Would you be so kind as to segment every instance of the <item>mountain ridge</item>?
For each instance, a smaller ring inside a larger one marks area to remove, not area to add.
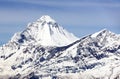
[[[73,35],[74,34],[68,32],[64,29],[55,21],[49,16],[47,15],[45,15],[43,16],[35,22],[34,22],[30,24],[28,24],[27,28],[22,32],[19,34],[19,33],[14,35],[12,39],[10,40],[13,41],[16,39],[18,39],[19,44],[20,43],[27,42],[31,41],[34,42],[36,41],[41,43],[39,44],[47,45],[45,46],[49,45],[53,45],[53,46],[55,45],[60,46],[58,45],[63,46],[69,44],[77,39],[79,39]],[[20,37],[17,37],[18,36]],[[25,41],[26,40],[28,41]]]
[[[106,79],[110,79],[119,78],[120,74],[117,72],[119,72],[120,64],[120,35],[118,34],[113,33],[110,31],[105,29],[100,31],[93,34],[90,34],[84,37],[79,39],[65,30],[60,26],[57,24],[56,26],[56,21],[55,21],[48,16],[44,15],[40,19],[33,23],[28,25],[26,29],[22,32],[16,33],[8,43],[0,47],[0,74],[0,78],[3,78],[6,74],[8,78],[9,79],[25,79],[23,78],[29,79],[33,78],[40,79],[79,79],[79,78],[84,79],[95,79],[99,78]],[[48,41],[50,38],[43,39],[46,44],[46,45],[39,41],[42,41],[38,39],[44,36],[39,36],[40,32],[43,32],[41,35],[48,34],[49,34],[51,38],[57,38],[57,39],[53,41],[57,41],[59,42],[54,44],[54,43],[50,41]],[[49,28],[47,28],[47,33],[45,32],[46,28],[45,29],[42,27],[49,27],[52,29],[53,33],[48,32]],[[74,41],[67,42],[67,40],[66,39],[72,40],[69,38],[74,38]],[[60,39],[58,38],[62,37],[62,40],[58,40]],[[61,41],[64,40],[63,45]],[[54,37],[54,34],[58,34],[56,35]],[[52,43],[53,45],[49,44]],[[53,23],[48,23],[51,22]],[[65,44],[66,41],[67,43]],[[60,43],[61,43],[61,44],[57,44]],[[100,71],[101,73],[98,72]]]

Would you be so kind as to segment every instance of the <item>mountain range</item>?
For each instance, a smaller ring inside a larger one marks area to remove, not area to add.
[[[0,79],[120,79],[120,35],[112,32],[106,29],[104,29],[100,31],[93,34],[90,34],[84,37],[80,38],[77,37],[71,33],[70,33],[62,27],[54,20],[49,16],[45,15],[36,21],[37,22],[29,23],[27,26],[23,31],[14,34],[14,35],[9,42],[5,44],[0,47]]]

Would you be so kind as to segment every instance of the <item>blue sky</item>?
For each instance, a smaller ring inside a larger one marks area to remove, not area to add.
[[[7,42],[13,35],[15,33],[23,30],[29,22],[33,22],[35,21],[43,15],[49,15],[54,19],[62,26],[67,30],[75,34],[76,36],[81,37],[85,36],[86,35],[91,34],[95,32],[99,31],[105,28],[113,32],[118,33],[120,34],[120,0],[18,0],[0,0],[0,45]]]

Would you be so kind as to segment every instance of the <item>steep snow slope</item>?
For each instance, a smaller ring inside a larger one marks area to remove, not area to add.
[[[74,75],[75,77],[75,73],[76,73],[76,77],[84,79],[88,79],[101,78],[103,79],[108,78],[114,79],[114,77],[118,77],[119,76],[115,74],[120,71],[118,70],[113,70],[117,68],[118,69],[120,65],[120,59],[119,55],[120,51],[120,39],[119,35],[117,35],[107,30],[102,30],[104,31],[99,32],[99,34],[94,37],[93,36],[94,34],[87,36],[69,45],[60,47],[46,47],[38,45],[39,46],[34,45],[28,46],[24,48],[21,48],[20,52],[18,53],[22,56],[18,56],[16,53],[16,57],[14,55],[13,58],[15,58],[20,59],[19,62],[17,59],[17,64],[15,60],[14,62],[16,63],[11,64],[12,68],[13,70],[14,68],[15,73],[17,73],[28,74],[29,72],[33,72],[40,77],[44,78],[47,77],[48,79],[49,75],[51,78],[55,76],[62,78],[66,78],[67,77],[69,79],[70,77],[66,75]],[[103,73],[99,73],[100,70]],[[8,58],[11,60],[13,60],[12,59]],[[108,45],[109,43],[110,45],[110,46]],[[113,40],[110,40],[111,39]],[[22,51],[24,52],[21,52]],[[22,61],[21,59],[22,58]],[[67,74],[68,73],[70,74]],[[73,78],[74,79],[74,76]]]
[[[35,22],[28,24],[27,28],[22,32],[20,33],[15,34],[13,38],[12,37],[11,42],[13,42],[16,41],[14,42],[25,44],[34,43],[46,46],[64,46],[69,44],[77,40],[78,38],[73,35],[73,34],[68,32],[49,16],[47,15],[45,15],[43,16]]]
[[[57,47],[53,49],[50,50],[50,54],[48,54],[49,60],[50,58],[49,62],[47,61],[43,61],[41,62],[45,64],[42,64],[41,68],[37,67],[35,68],[39,69],[44,72],[48,73],[57,74],[56,76],[59,77],[70,79],[70,75],[74,75],[75,77],[74,77],[71,76],[71,78],[74,78],[73,79],[78,76],[78,79],[80,78],[83,79],[97,79],[95,78],[109,79],[109,78],[113,79],[118,76],[119,78],[119,76],[115,74],[120,71],[118,70],[113,70],[117,68],[118,69],[120,66],[120,50],[120,36],[111,32],[107,30],[103,30],[99,32],[100,33],[95,36],[97,37],[93,37],[94,34],[87,36],[67,46],[61,47]],[[67,75],[69,74],[67,73],[71,73],[72,74]],[[77,74],[75,75],[75,73],[79,73]],[[101,73],[98,72],[101,71]]]
[[[101,31],[96,33],[85,37],[79,40],[72,46],[63,52],[61,53],[64,53],[60,56],[64,58],[67,56],[68,60],[67,61],[71,59],[72,64],[73,63],[77,63],[75,64],[77,65],[71,66],[67,64],[69,67],[68,72],[71,72],[70,68],[74,72],[81,72],[77,74],[59,74],[57,75],[62,78],[67,78],[67,79],[71,78],[74,79],[76,76],[76,79],[98,79],[96,78],[105,79],[115,79],[115,78],[119,79],[120,73],[119,74],[120,68],[119,70],[120,66],[120,35],[115,34],[107,30],[103,30]],[[68,56],[69,54],[69,58]],[[59,57],[58,59],[60,59]]]
[[[43,16],[35,22],[28,24],[27,28],[23,31],[15,34],[8,43],[0,47],[0,64],[3,64],[1,65],[0,66],[1,71],[0,74],[3,75],[15,75],[17,71],[19,73],[20,71],[24,73],[27,73],[30,71],[28,70],[32,70],[32,68],[28,69],[28,68],[32,66],[33,68],[34,70],[34,62],[31,61],[35,61],[35,63],[40,60],[39,55],[42,56],[43,50],[52,48],[53,47],[60,46],[64,46],[69,44],[77,40],[79,38],[75,37],[72,33],[70,33],[60,26],[59,26],[57,22],[53,20],[50,16],[46,15]],[[25,71],[25,69],[27,70],[28,72]],[[26,72],[23,72],[24,71]]]
[[[77,39],[73,34],[69,33],[61,27],[52,19],[48,16],[43,16],[35,22],[31,24],[29,24],[27,28],[22,32],[18,33],[15,34],[9,42],[1,47],[0,48],[0,78],[2,78],[6,76],[15,79],[28,78],[26,79],[34,78],[38,79],[38,77],[44,79],[57,79],[55,78],[62,79],[111,79],[120,78],[120,63],[120,35],[111,32],[105,29],[99,32],[89,35],[78,40]]]

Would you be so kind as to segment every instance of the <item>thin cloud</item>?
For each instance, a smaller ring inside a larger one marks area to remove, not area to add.
[[[18,6],[20,6],[22,4],[25,6],[26,3],[26,6],[30,6],[29,5],[33,7],[37,6],[35,7],[41,7],[54,8],[54,7],[59,8],[59,7],[62,8],[68,7],[66,8],[70,7],[68,8],[75,7],[120,7],[120,1],[114,0],[116,1],[108,0],[100,0],[102,1],[94,0],[84,0],[86,1],[80,0],[68,0],[70,1],[66,0],[62,1],[64,0],[51,0],[53,1],[49,0],[18,0],[20,1],[16,0],[18,1],[14,0],[10,0],[6,1],[2,1],[2,2],[13,3],[13,5]]]
[[[93,6],[101,7],[99,6],[108,7],[120,7],[120,1],[116,0],[112,1],[114,0],[100,0],[102,1],[94,0],[84,0],[86,1],[80,0],[68,0],[70,1],[66,0],[62,1],[64,0],[52,0],[54,1],[48,0],[40,0],[42,1],[38,0],[22,0],[18,1],[14,0],[9,0],[17,3],[21,3],[19,2],[24,3],[30,4],[33,5],[31,4],[42,5],[48,6],[61,7],[66,7],[64,6],[71,7],[81,7],[82,6],[83,7],[88,6],[95,7]]]

